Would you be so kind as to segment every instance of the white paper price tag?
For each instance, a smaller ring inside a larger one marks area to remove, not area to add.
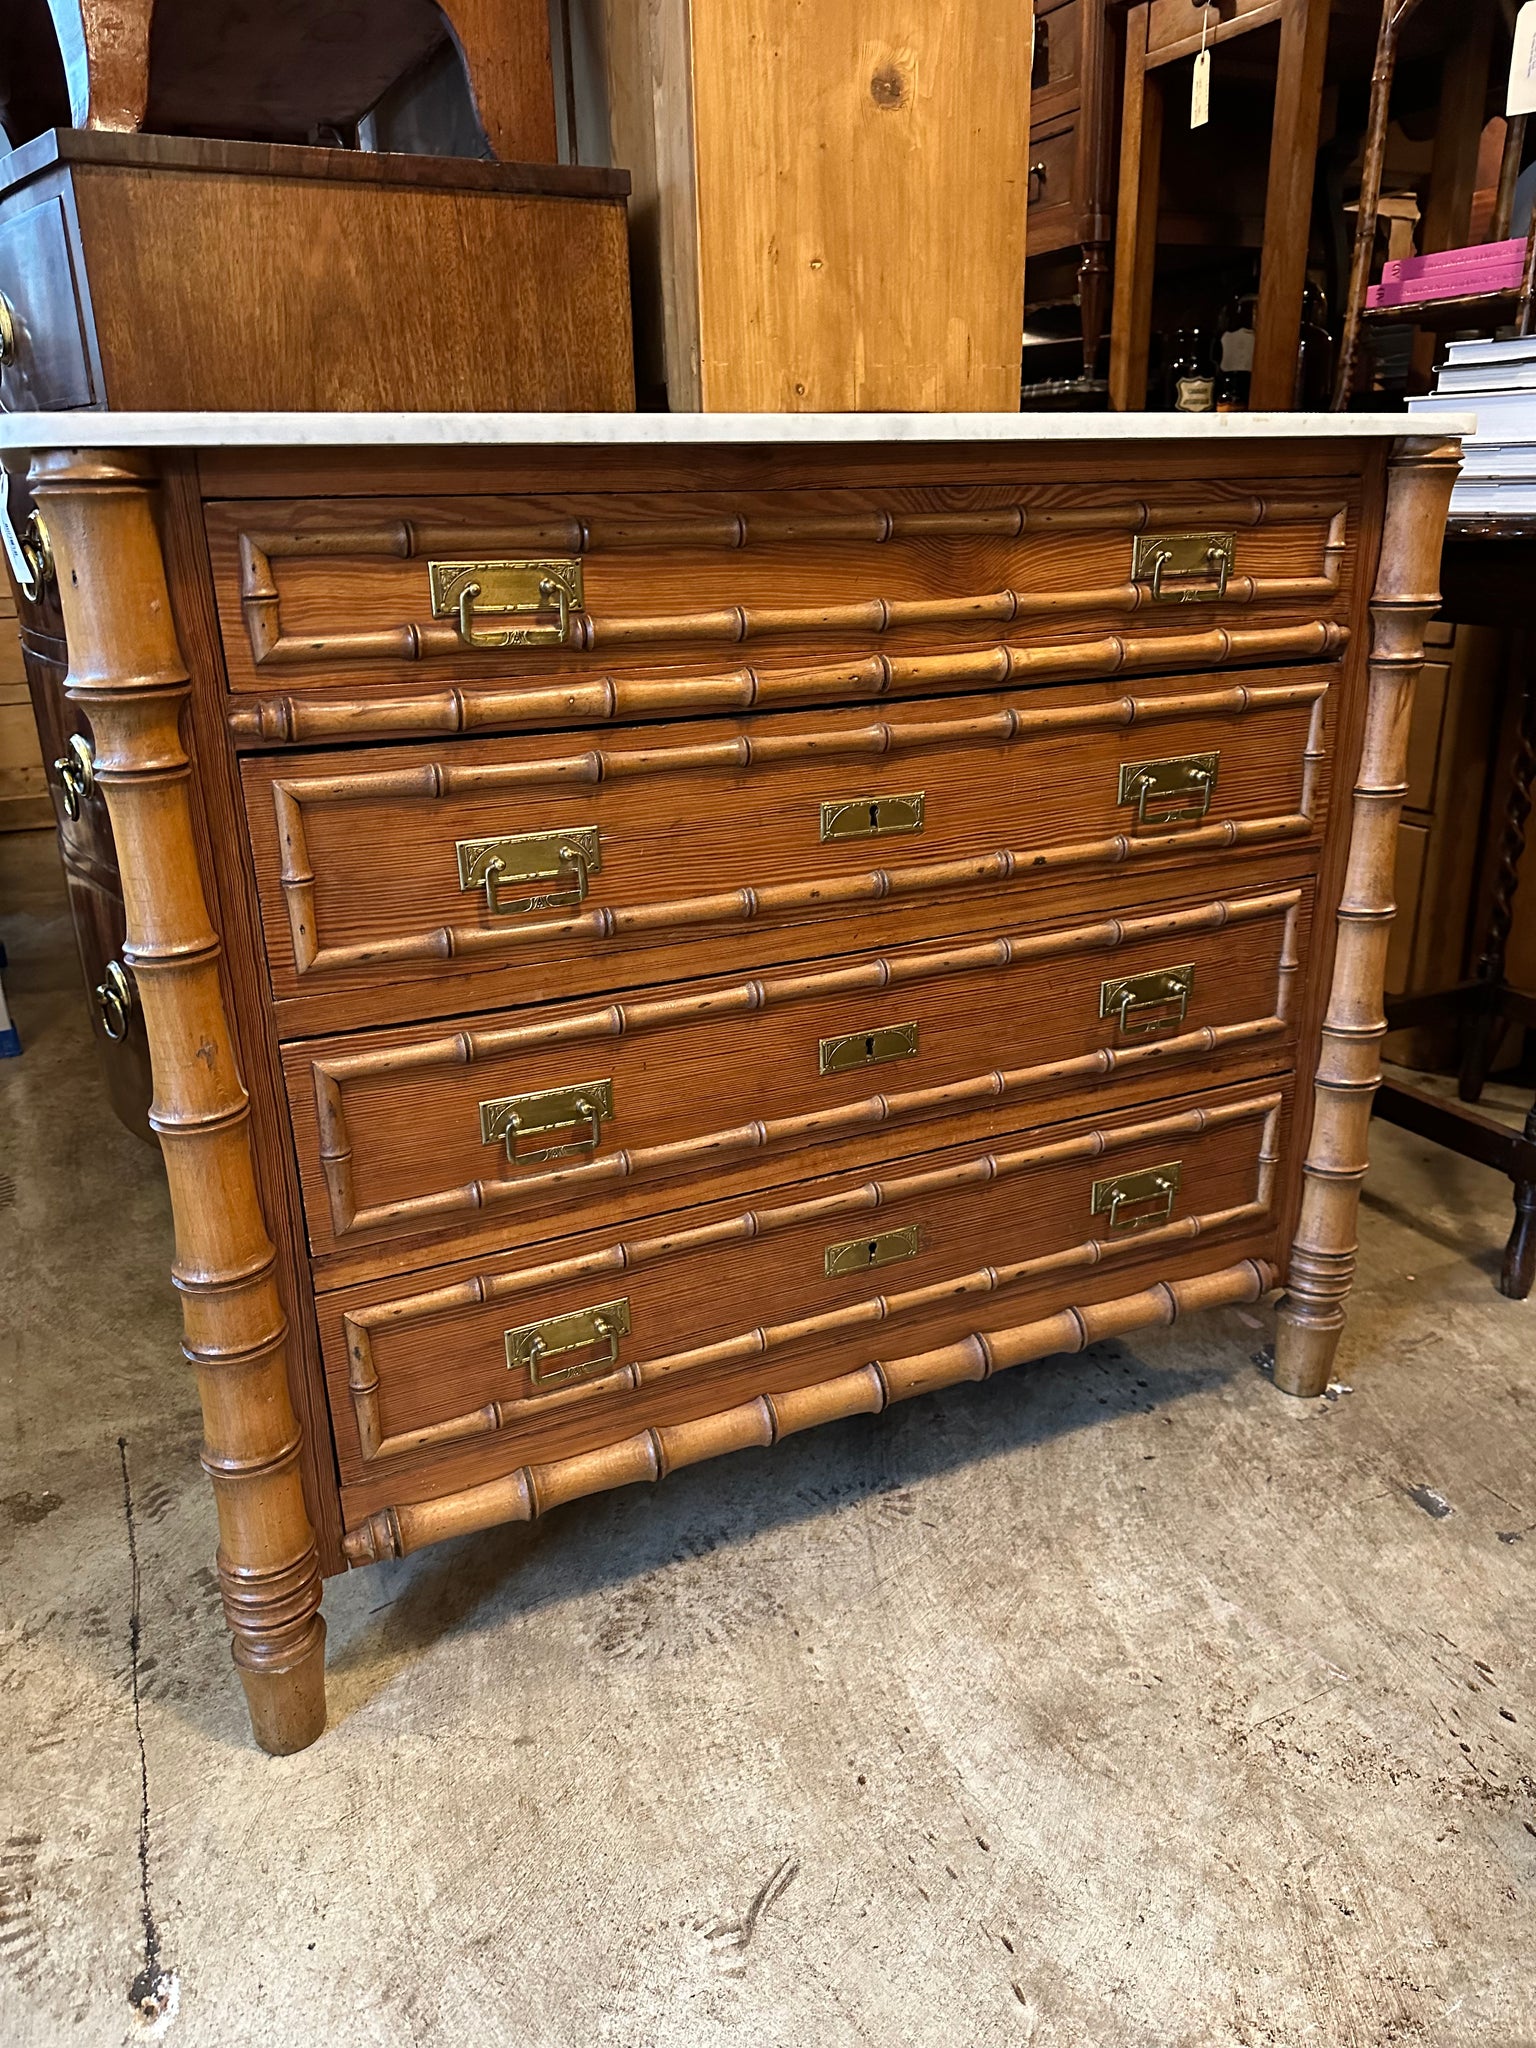
[[[1526,0],[1515,20],[1506,106],[1506,115],[1513,116],[1536,112],[1536,0]]]
[[[1194,61],[1191,92],[1190,127],[1195,130],[1209,121],[1211,53],[1207,47],[1199,52]],[[1536,10],[1536,0],[1528,0],[1528,5]]]

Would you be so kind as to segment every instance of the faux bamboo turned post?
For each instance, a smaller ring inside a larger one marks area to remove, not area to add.
[[[1318,1396],[1327,1386],[1356,1264],[1356,1225],[1373,1099],[1379,1083],[1386,953],[1395,906],[1392,894],[1398,821],[1406,788],[1407,751],[1414,684],[1422,665],[1425,626],[1438,606],[1437,573],[1450,494],[1460,464],[1459,443],[1409,438],[1397,444],[1389,474],[1382,548],[1371,604],[1372,632],[1365,730],[1354,793],[1346,878],[1338,910],[1334,970],[1315,1081],[1313,1126],[1305,1165],[1302,1205],[1278,1319],[1275,1376],[1277,1386],[1300,1397]]]
[[[219,1579],[256,1741],[270,1753],[290,1753],[311,1743],[324,1729],[324,1639],[317,1548],[304,1506],[299,1467],[300,1433],[288,1390],[286,1325],[275,1281],[275,1256],[259,1206],[251,1149],[248,1099],[237,1067],[219,974],[220,945],[205,900],[193,836],[190,763],[180,731],[188,680],[175,634],[153,507],[154,474],[140,458],[86,450],[37,456],[32,485],[53,549],[69,654],[68,695],[91,719],[96,779],[104,791],[120,860],[127,928],[124,957],[134,971],[151,1053],[155,1094],[149,1118],[163,1148],[175,1224],[174,1282],[182,1299],[185,1353],[196,1370],[205,1430],[203,1461],[214,1487],[220,1528]]]

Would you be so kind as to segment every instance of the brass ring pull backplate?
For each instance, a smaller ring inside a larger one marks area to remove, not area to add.
[[[600,836],[596,828],[570,829],[455,842],[460,885],[463,891],[483,891],[490,916],[499,917],[553,908],[577,907],[586,897],[590,874],[602,871]],[[547,885],[529,891],[528,884]]]
[[[533,1388],[540,1388],[600,1375],[617,1363],[619,1339],[630,1331],[629,1298],[618,1298],[505,1331],[507,1369],[525,1371]],[[550,1364],[555,1360],[567,1360],[580,1351],[593,1354],[568,1363]]]
[[[93,750],[83,735],[76,733],[68,740],[65,753],[56,759],[53,765],[61,786],[61,800],[66,817],[72,821],[79,820],[86,801],[95,789],[95,768]]]
[[[92,991],[104,1032],[109,1040],[120,1043],[127,1038],[133,1009],[133,990],[125,969],[119,961],[112,961],[107,967],[102,982]]]
[[[482,649],[563,644],[567,638],[571,614],[583,606],[582,562],[571,557],[533,560],[433,561],[428,564],[432,617],[456,617],[461,640],[466,646]],[[488,618],[524,620],[528,622],[486,631],[477,622]]]

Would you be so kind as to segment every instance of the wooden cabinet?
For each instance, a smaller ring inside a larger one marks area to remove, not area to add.
[[[1206,1306],[1254,1299],[1283,1281],[1276,1380],[1295,1394],[1322,1389],[1340,1329],[1379,1038],[1393,843],[1416,669],[1457,447],[1378,419],[1159,438],[1124,422],[1073,421],[1071,436],[886,418],[730,424],[617,414],[571,422],[323,418],[301,429],[215,415],[177,429],[115,415],[109,450],[72,448],[66,422],[8,423],[53,549],[75,717],[116,834],[129,968],[156,1065],[156,1115],[178,1223],[177,1269],[221,1520],[220,1581],[259,1741],[299,1748],[324,1725],[320,1576],[343,1569]]]
[[[1028,204],[1029,301],[1076,296],[1082,317],[1082,383],[1100,389],[1096,370],[1109,307],[1111,241],[1115,201],[1113,156],[1118,63],[1104,0],[1036,0]]]

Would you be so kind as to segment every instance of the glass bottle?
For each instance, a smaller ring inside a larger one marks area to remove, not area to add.
[[[1210,337],[1201,328],[1187,328],[1175,334],[1168,370],[1170,408],[1184,412],[1207,412],[1215,409],[1215,385]]]

